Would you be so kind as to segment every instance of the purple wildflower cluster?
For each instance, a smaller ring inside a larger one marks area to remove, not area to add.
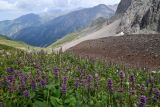
[[[24,97],[29,97],[30,95],[29,89],[31,88],[34,92],[38,86],[38,83],[40,88],[45,88],[46,84],[47,86],[47,80],[48,82],[47,76],[46,76],[42,73],[38,72],[40,73],[35,74],[35,78],[36,76],[35,80],[33,76],[31,73],[29,74],[19,71],[15,70],[12,68],[7,68],[6,73],[7,71],[7,76],[5,76],[5,80],[4,78],[6,85],[7,83],[6,88],[7,88],[9,92],[17,92],[21,93]]]
[[[159,89],[155,88],[154,90],[154,94],[153,101],[155,103],[157,103],[159,98],[160,98],[160,93]]]
[[[58,81],[59,75],[59,70],[56,66],[53,70],[53,72],[55,79],[57,79]]]
[[[139,100],[138,107],[146,107],[147,101],[147,97],[143,95],[142,94],[139,98]]]
[[[107,83],[109,92],[112,92],[113,90],[113,83],[112,79],[109,78]]]
[[[67,82],[68,78],[65,76],[63,79],[62,86],[61,87],[61,91],[63,95],[66,95],[67,91]]]
[[[136,93],[135,86],[135,76],[134,75],[130,75],[129,77],[130,87],[130,94],[133,95]]]
[[[79,79],[76,79],[74,83],[75,90],[76,89],[78,89],[79,85]]]

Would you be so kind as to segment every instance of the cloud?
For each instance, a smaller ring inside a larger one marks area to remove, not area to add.
[[[0,11],[11,10],[16,10],[17,8],[13,2],[13,4],[8,2],[9,1],[2,1],[4,0],[0,1]]]
[[[89,7],[94,6],[100,4],[114,4],[119,2],[121,0],[2,0],[2,3],[3,1],[6,5],[11,6],[13,6],[17,8],[29,11],[38,11],[38,10],[40,11],[45,8],[47,7],[48,9],[61,8],[72,8],[85,7]]]
[[[30,13],[38,13],[45,12],[56,9],[69,10],[75,9],[81,7],[91,7],[100,4],[114,4],[119,2],[121,0],[0,0],[0,15],[1,17],[3,11],[3,17],[4,18],[0,17],[0,20],[9,19],[15,18],[23,14]],[[12,13],[12,17],[10,17],[11,15]],[[9,13],[11,14],[8,14]]]
[[[93,6],[100,4],[102,4],[111,5],[119,2],[121,0],[70,0],[70,3],[73,5],[77,5],[75,6],[81,5],[83,7],[84,6],[88,7]]]

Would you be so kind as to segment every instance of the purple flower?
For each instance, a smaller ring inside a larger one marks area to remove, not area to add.
[[[9,75],[8,77],[7,75],[7,82],[9,83],[13,82],[13,81],[15,77],[13,75]]]
[[[153,98],[153,102],[156,103],[158,102],[158,99],[159,97],[155,95]]]
[[[13,73],[14,71],[14,69],[12,68],[7,68],[6,72],[7,71],[9,73]]]
[[[113,83],[112,79],[109,78],[107,82],[108,89],[111,93],[113,89],[112,90]]]
[[[93,76],[92,75],[88,75],[87,77],[87,81],[89,88],[93,79]]]
[[[139,102],[138,107],[146,107],[147,101],[147,97],[143,95],[142,94],[139,98]]]
[[[67,79],[69,78],[65,77],[63,79],[63,83],[66,84],[67,83]]]
[[[6,77],[6,81],[8,88],[10,91],[11,92],[13,92],[15,89],[15,82],[16,80],[14,75],[10,75]]]
[[[153,91],[154,95],[153,100],[154,103],[157,103],[160,96],[160,92],[159,89],[155,88]]]
[[[25,74],[21,73],[22,74],[19,74],[20,85],[21,87],[19,88],[24,89],[26,88],[26,86],[27,78]]]
[[[125,77],[125,73],[122,71],[120,71],[119,74],[120,79],[123,80]]]
[[[61,88],[61,91],[63,95],[66,95],[67,91],[67,79],[69,78],[65,77],[64,76],[63,81]]]
[[[143,83],[140,88],[141,90],[141,94],[142,96],[145,92],[145,85]]]
[[[31,86],[34,91],[36,87],[36,83],[35,80],[32,80],[31,82]]]
[[[119,72],[120,82],[120,89],[121,87],[120,92],[123,92],[123,81],[125,77],[125,73],[122,71]]]
[[[154,88],[153,92],[156,96],[160,96],[160,92],[158,88]]]
[[[61,90],[63,95],[66,95],[67,91],[67,85],[66,84],[62,84],[62,89]]]
[[[47,83],[46,81],[42,79],[40,82],[41,87],[44,88],[45,88],[45,87]]]
[[[28,91],[29,90],[25,90],[23,93],[24,98],[25,97],[29,97],[30,95]]]
[[[135,81],[135,77],[136,76],[132,75],[129,77],[129,81],[132,83],[136,82]]]
[[[131,85],[130,86],[131,90],[134,90],[135,88],[135,76],[134,75],[130,75],[129,77],[129,81]]]
[[[56,79],[58,79],[59,75],[59,69],[55,67],[53,71],[55,78]]]
[[[74,83],[75,88],[76,90],[79,86],[79,79],[76,79]]]

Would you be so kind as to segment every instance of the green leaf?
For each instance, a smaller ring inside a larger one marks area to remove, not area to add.
[[[45,102],[36,101],[35,104],[34,102],[32,106],[35,107],[52,107],[50,106]]]
[[[63,107],[63,103],[61,99],[54,97],[50,97],[51,104],[55,107]]]
[[[68,107],[75,107],[76,103],[76,98],[73,96],[69,96],[69,97],[65,99],[64,103],[68,105],[70,106]]]

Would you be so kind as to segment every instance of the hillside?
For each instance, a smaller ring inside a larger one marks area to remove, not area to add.
[[[65,51],[70,48],[84,41],[89,40],[97,39],[105,37],[108,37],[114,35],[114,36],[118,36],[121,34],[117,34],[116,30],[118,29],[118,26],[120,22],[120,20],[115,20],[113,23],[109,24],[108,24],[106,20],[105,22],[98,24],[93,25],[95,26],[89,27],[79,32],[76,32],[76,37],[73,38],[75,39],[67,40],[69,41],[63,43],[62,41],[58,46],[57,45],[55,49],[56,51],[59,50],[62,46],[62,50]],[[67,36],[63,38],[62,39],[62,40],[66,40]],[[52,45],[48,47],[50,48],[54,45],[56,44],[52,44]]]
[[[30,48],[31,50],[33,47],[24,43],[19,41],[15,41],[10,39],[5,36],[0,35],[0,45],[7,46],[20,49],[26,50]]]
[[[80,56],[85,57],[90,57],[94,59],[99,59],[107,61],[105,62],[110,62],[119,64],[123,64],[129,66],[139,67],[144,68],[146,67],[147,68],[155,69],[160,68],[160,44],[160,34],[155,35],[151,34],[147,34],[149,35],[129,35],[114,37],[110,37],[94,40],[85,41],[79,44],[74,47],[70,48],[68,51]]]
[[[78,32],[71,33],[58,40],[52,44],[48,47],[46,48],[57,48],[62,46],[63,48],[63,44],[64,45],[68,43],[72,42],[76,40],[78,40],[83,37],[84,37],[88,34],[95,32],[99,30],[103,27],[103,25],[107,19],[102,17],[101,17],[97,19],[90,25],[90,26],[85,29],[82,30]]]

